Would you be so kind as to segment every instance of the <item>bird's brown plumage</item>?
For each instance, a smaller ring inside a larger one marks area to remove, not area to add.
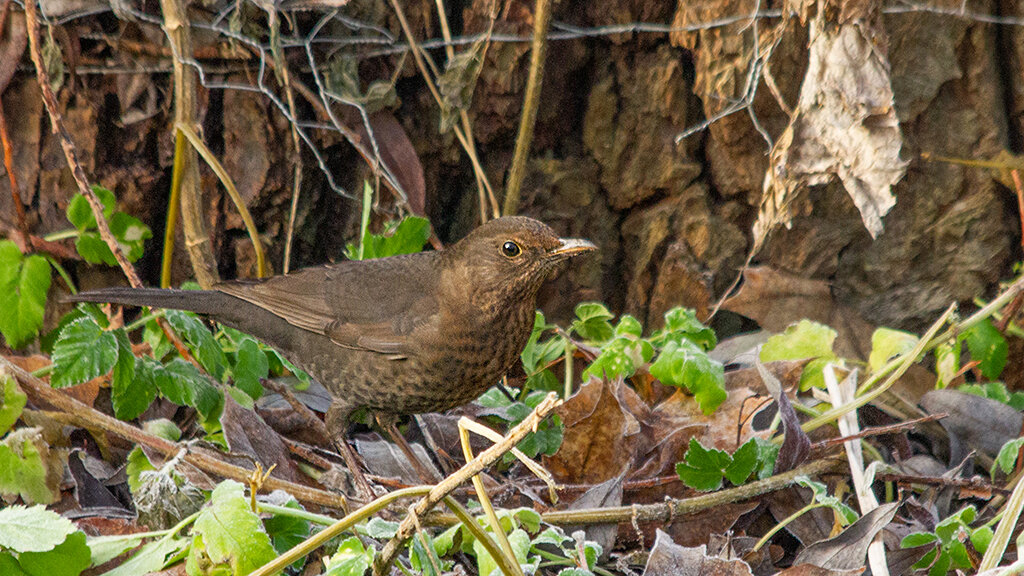
[[[114,288],[82,293],[72,299],[80,301],[109,302],[193,310],[264,340],[325,385],[334,399],[326,422],[333,435],[342,433],[351,410],[364,407],[385,414],[410,414],[443,410],[466,403],[497,382],[515,362],[532,330],[537,291],[557,263],[595,247],[587,241],[559,239],[547,225],[526,217],[505,217],[486,223],[446,250],[363,261],[348,261],[261,280],[225,282],[207,291]]]

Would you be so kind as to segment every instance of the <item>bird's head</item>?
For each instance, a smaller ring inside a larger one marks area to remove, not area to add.
[[[457,243],[446,250],[446,263],[455,278],[467,283],[465,287],[475,292],[494,293],[523,297],[535,294],[555,265],[577,255],[596,250],[596,246],[587,240],[559,238],[549,226],[532,218],[517,216],[509,216],[496,219],[483,224]]]

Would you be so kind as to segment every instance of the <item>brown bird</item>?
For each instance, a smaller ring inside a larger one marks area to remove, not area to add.
[[[324,385],[334,398],[326,417],[328,431],[336,438],[343,438],[350,413],[362,407],[386,417],[446,410],[469,402],[499,381],[516,361],[533,328],[537,292],[556,264],[597,248],[586,239],[560,239],[547,224],[525,217],[502,217],[482,225],[455,244],[443,250],[362,261],[347,261],[266,279],[225,282],[203,291],[115,288],[85,292],[72,297],[74,301],[108,302],[194,311],[259,338],[274,347]],[[350,467],[356,473],[346,441],[341,440]]]

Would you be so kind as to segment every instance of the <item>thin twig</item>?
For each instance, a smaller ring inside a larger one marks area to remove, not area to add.
[[[45,382],[33,376],[0,355],[0,366],[6,367],[19,381],[23,389],[31,398],[34,403],[48,404],[71,417],[80,427],[113,433],[135,444],[146,446],[168,457],[172,457],[184,451],[182,460],[206,472],[246,483],[251,474],[250,470],[224,462],[216,452],[199,447],[182,445],[148,433],[127,423],[102,413],[70,396],[54,389]],[[348,503],[344,496],[270,477],[264,484],[268,490],[283,489],[301,501],[337,509],[345,509]]]
[[[429,493],[413,508],[414,513],[421,518],[447,495],[463,483],[481,472],[507,452],[538,425],[540,421],[562,402],[554,393],[550,393],[534,410],[530,415],[508,433],[502,442],[491,446],[441,482],[431,488]],[[415,526],[413,521],[408,515],[402,522],[396,535],[388,541],[374,563],[374,573],[378,575],[387,573],[402,544],[413,534]]]
[[[11,191],[12,201],[15,207],[17,228],[21,236],[23,244],[22,250],[30,249],[33,245],[25,211],[22,201],[16,175],[14,170],[13,151],[9,137],[3,107],[2,98],[0,98],[0,142],[2,142],[4,166],[7,172]],[[9,0],[4,5],[3,12],[6,13]]]
[[[534,28],[531,46],[531,59],[520,124],[504,198],[503,213],[511,216],[518,211],[521,187],[526,171],[529,151],[533,136],[542,85],[547,43],[547,35],[551,17],[550,0],[536,0],[534,15]]]

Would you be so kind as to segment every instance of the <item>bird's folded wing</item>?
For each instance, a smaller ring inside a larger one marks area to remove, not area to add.
[[[402,357],[412,352],[412,343],[427,340],[436,328],[437,306],[432,292],[418,285],[417,276],[390,279],[381,278],[381,274],[370,274],[371,280],[364,282],[358,262],[347,262],[343,265],[306,269],[289,275],[273,277],[263,281],[242,281],[219,284],[217,289],[267,310],[296,327],[327,336],[341,347],[366,350]]]

